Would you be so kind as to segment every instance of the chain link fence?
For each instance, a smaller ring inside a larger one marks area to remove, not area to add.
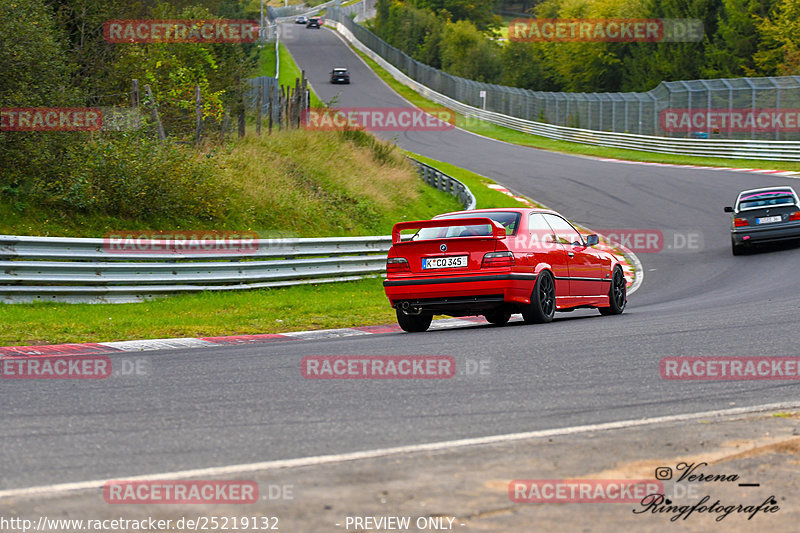
[[[327,18],[339,22],[366,46],[414,80],[457,101],[486,110],[536,122],[589,130],[680,138],[739,139],[800,141],[800,76],[703,80],[663,82],[651,91],[639,93],[575,93],[535,91],[473,81],[448,74],[413,59],[352,20],[348,11],[329,7]]]

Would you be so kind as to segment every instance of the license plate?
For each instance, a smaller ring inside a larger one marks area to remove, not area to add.
[[[757,224],[761,224],[770,223],[780,222],[783,218],[780,216],[769,216],[771,217],[767,217],[757,218],[756,220]]]
[[[423,258],[422,265],[423,269],[457,268],[463,268],[468,266],[468,255],[464,255],[460,256],[453,256],[441,257]]]

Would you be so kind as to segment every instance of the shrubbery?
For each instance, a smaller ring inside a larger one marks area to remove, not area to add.
[[[99,214],[140,222],[170,218],[205,221],[222,219],[225,213],[223,187],[213,160],[194,148],[174,142],[193,136],[195,87],[200,86],[205,133],[218,131],[226,106],[235,115],[247,77],[254,63],[250,56],[254,44],[111,44],[102,37],[103,21],[120,18],[203,19],[222,17],[246,19],[240,1],[195,0],[187,7],[124,1],[105,3],[76,0],[23,0],[0,3],[0,102],[3,107],[68,107],[129,106],[132,80],[138,79],[143,113],[151,109],[143,86],[150,86],[170,138],[163,143],[156,142],[152,126],[124,132],[3,132],[0,136],[0,201],[20,213],[30,207],[74,214]]]
[[[455,75],[475,80],[545,91],[591,92],[646,91],[665,81],[751,76],[800,75],[800,3],[796,0],[700,0],[689,2],[677,0],[542,0],[529,10],[530,16],[540,18],[638,18],[697,19],[703,22],[705,36],[700,42],[504,42],[497,42],[499,23],[491,14],[492,3],[476,2],[468,5],[456,0],[378,0],[377,17],[373,25],[377,35],[417,60]]]

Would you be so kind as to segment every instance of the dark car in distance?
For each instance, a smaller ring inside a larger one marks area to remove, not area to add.
[[[311,28],[315,28],[319,29],[321,25],[321,19],[318,17],[313,17],[309,18],[306,24],[307,29]]]
[[[343,83],[346,84],[350,84],[350,75],[347,69],[339,67],[340,68],[333,68],[331,72],[330,78],[330,82],[333,84]]]
[[[307,24],[308,20],[307,17],[303,16],[298,16],[295,21],[296,24]]]
[[[800,199],[791,187],[783,186],[747,190],[739,193],[735,205],[725,207],[724,211],[732,214],[731,232],[732,255],[740,255],[753,245],[796,239],[800,239]]]

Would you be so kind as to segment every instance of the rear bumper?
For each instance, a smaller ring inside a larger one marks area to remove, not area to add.
[[[412,307],[426,312],[459,313],[468,314],[472,312],[496,308],[506,304],[524,305],[529,303],[532,290],[536,280],[536,275],[532,273],[507,273],[503,274],[489,274],[455,277],[394,277],[384,281],[385,292],[393,307],[404,307],[406,302]]]
[[[790,225],[786,225],[781,227],[764,227],[752,226],[735,228],[731,233],[735,243],[741,245],[775,242],[796,239],[800,239],[800,223]]]

